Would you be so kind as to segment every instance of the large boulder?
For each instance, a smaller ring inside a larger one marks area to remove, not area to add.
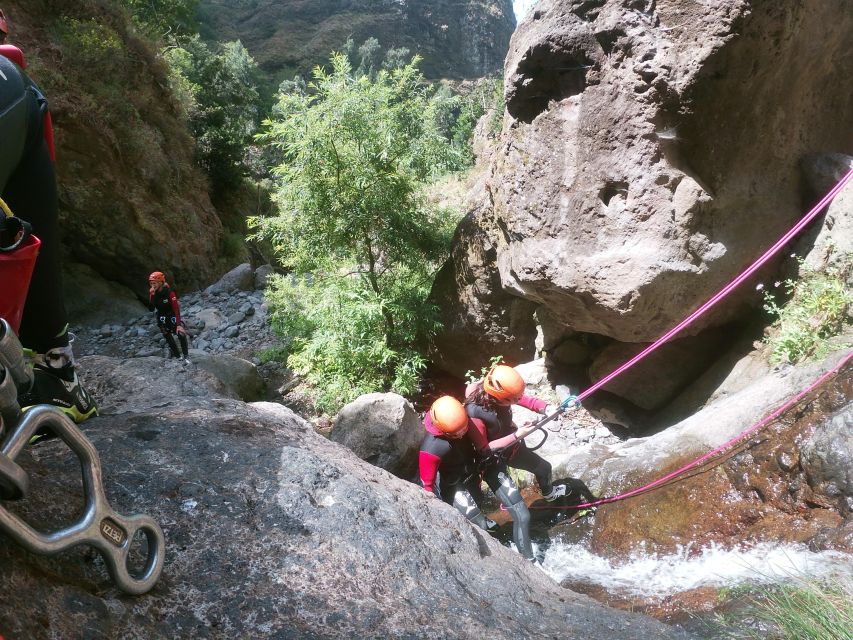
[[[426,495],[420,488],[361,461],[347,449],[320,436],[303,420],[283,406],[264,403],[249,405],[230,399],[162,397],[159,404],[128,405],[142,385],[130,379],[102,396],[103,416],[86,421],[83,428],[100,453],[108,499],[120,513],[149,513],[163,528],[167,543],[164,571],[154,590],[140,597],[123,596],[111,583],[100,557],[85,546],[51,557],[32,555],[5,538],[0,546],[0,580],[4,586],[0,612],[0,635],[12,638],[124,637],[250,638],[564,638],[610,639],[685,638],[685,634],[642,616],[609,609],[563,588],[486,534],[470,525],[455,509]],[[82,501],[78,459],[57,441],[26,450],[18,459],[31,476],[32,492],[24,502],[2,504],[42,530],[55,530],[76,516]],[[154,370],[149,384],[164,373]]]
[[[244,263],[235,267],[222,276],[219,280],[205,289],[205,293],[230,293],[238,291],[250,291],[255,289],[255,273],[249,263]]]
[[[474,225],[461,226],[447,276],[435,297],[456,302],[455,318],[445,324],[456,345],[464,345],[459,327],[469,327],[469,353],[476,358],[480,347],[472,321],[483,301],[501,300],[509,294],[547,307],[550,314],[572,330],[607,336],[623,342],[647,342],[660,336],[721,287],[784,232],[801,214],[805,197],[798,163],[805,154],[835,150],[853,128],[853,76],[843,71],[853,63],[849,42],[853,17],[844,0],[831,0],[809,8],[796,0],[769,3],[735,0],[707,3],[597,1],[541,0],[514,34],[505,67],[506,117]],[[724,322],[761,303],[746,287],[688,329],[691,334]],[[506,307],[505,315],[490,314],[500,329],[493,333],[514,337],[510,347],[523,346],[524,326]],[[484,260],[478,246],[491,248]]]
[[[69,319],[73,324],[85,324],[93,326],[101,326],[107,323],[125,322],[140,316],[145,310],[141,300],[127,287],[116,282],[105,279],[88,266],[80,263],[66,263],[63,269],[63,291],[65,304]]]
[[[342,409],[336,417],[329,435],[330,439],[345,446],[354,452],[359,458],[401,477],[409,477],[414,473],[417,462],[416,453],[424,436],[424,428],[411,403],[401,396],[393,393],[373,393],[360,396]]]
[[[847,271],[848,284],[853,284],[853,270],[848,269],[853,258],[853,180],[841,190],[827,208],[821,225],[815,225],[815,229],[802,238],[798,246],[798,253],[805,255],[803,266],[809,270],[824,270],[829,267]],[[827,192],[848,172],[853,169],[853,156],[839,154],[809,156],[802,164],[809,184],[817,200]]]
[[[193,365],[210,373],[235,392],[238,398],[247,402],[263,399],[266,391],[264,382],[254,364],[244,359],[225,354],[210,354],[195,349],[190,352]]]

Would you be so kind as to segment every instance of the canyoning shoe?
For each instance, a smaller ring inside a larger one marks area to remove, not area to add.
[[[19,401],[23,411],[39,404],[48,404],[56,407],[78,423],[98,414],[97,405],[81,384],[73,364],[69,362],[61,367],[52,367],[45,364],[36,364],[33,369],[34,381],[30,391],[20,396]]]
[[[565,484],[559,484],[553,486],[551,492],[542,496],[546,501],[551,502],[557,499],[566,495],[566,491],[567,489]]]

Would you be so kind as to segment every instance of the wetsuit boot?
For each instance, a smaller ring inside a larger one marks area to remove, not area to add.
[[[530,513],[512,478],[505,471],[501,471],[497,473],[498,487],[490,485],[492,489],[503,504],[513,519],[513,540],[520,554],[525,558],[531,561],[535,561],[535,557],[530,536]]]

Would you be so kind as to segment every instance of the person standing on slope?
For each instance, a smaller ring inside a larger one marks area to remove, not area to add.
[[[185,328],[180,315],[180,306],[177,296],[165,280],[165,275],[158,270],[150,274],[148,279],[149,287],[149,309],[153,311],[160,331],[167,341],[172,358],[183,358],[184,363],[189,364],[188,351],[188,345]],[[174,339],[176,333],[182,347],[180,352]]]

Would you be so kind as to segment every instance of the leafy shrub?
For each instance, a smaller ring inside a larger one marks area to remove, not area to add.
[[[239,41],[225,43],[215,48],[208,47],[197,35],[183,40],[181,44],[165,49],[164,55],[171,69],[171,83],[174,93],[181,97],[192,133],[197,142],[199,162],[211,178],[214,191],[221,192],[236,186],[247,169],[243,161],[245,150],[257,128],[259,96],[255,84],[256,64]]]
[[[789,298],[786,303],[780,305],[772,293],[765,293],[765,310],[775,318],[771,331],[765,340],[772,350],[771,361],[776,362],[786,362],[795,363],[810,356],[819,357],[828,349],[827,340],[841,332],[846,321],[848,309],[853,301],[853,297],[845,282],[845,274],[835,269],[823,271],[804,271],[798,280],[789,279],[784,282],[784,289]]]
[[[95,19],[81,20],[74,18],[67,18],[58,25],[58,34],[63,44],[74,51],[79,61],[88,66],[99,68],[115,65],[125,57],[125,48],[122,40],[116,32],[107,25],[98,23]]]
[[[316,68],[313,81],[305,90],[295,87],[281,94],[273,117],[261,139],[277,147],[284,161],[277,169],[279,215],[254,220],[259,236],[273,242],[282,265],[295,275],[274,280],[269,295],[274,329],[292,342],[288,365],[306,377],[317,388],[319,406],[330,413],[361,393],[384,390],[411,393],[426,362],[419,352],[437,330],[436,312],[426,301],[435,270],[447,254],[455,218],[447,211],[427,206],[419,192],[424,183],[460,165],[460,155],[426,115],[434,92],[424,82],[415,61],[401,68],[376,70],[375,77],[355,74],[345,55],[333,55],[331,72]]]

